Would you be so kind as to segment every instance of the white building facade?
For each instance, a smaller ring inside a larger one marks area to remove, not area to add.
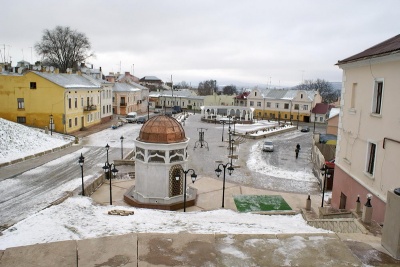
[[[379,223],[383,223],[386,204],[387,192],[400,187],[399,169],[400,149],[400,114],[398,110],[398,101],[400,97],[400,35],[388,40],[346,59],[340,61],[336,64],[343,70],[343,86],[341,100],[341,110],[339,116],[338,139],[336,154],[335,176],[332,193],[332,207],[343,209],[355,209],[357,197],[359,194],[362,204],[366,203],[368,193],[372,196],[373,215],[372,219]]]

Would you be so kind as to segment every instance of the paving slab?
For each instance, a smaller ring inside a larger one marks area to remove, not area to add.
[[[64,267],[77,266],[77,246],[76,241],[62,241],[58,242],[17,247],[10,248],[5,250],[0,262],[0,267],[20,267],[25,266],[46,267],[51,266]]]
[[[239,266],[336,266],[362,266],[362,264],[341,241],[336,235],[316,234],[310,235],[306,234],[287,234],[283,235],[277,235],[273,238],[269,235],[241,235],[227,236],[233,240],[230,249],[242,253],[236,253],[236,260],[226,258],[225,266],[232,264],[236,261],[240,261],[244,263]]]
[[[128,235],[112,236],[93,239],[89,239],[77,241],[78,261],[78,266],[117,266],[132,267],[137,266],[137,234],[130,234]]]
[[[218,266],[215,251],[215,236],[212,234],[189,234],[181,233],[179,234],[138,234],[138,266],[209,266]]]

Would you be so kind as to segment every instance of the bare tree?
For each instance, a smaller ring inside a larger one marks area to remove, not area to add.
[[[183,81],[179,83],[175,86],[173,86],[177,89],[186,89],[190,88],[190,86],[187,82]]]
[[[77,32],[76,30],[72,30],[68,27],[57,26],[55,29],[51,30],[45,29],[41,41],[35,44],[35,51],[44,58],[42,63],[59,68],[61,72],[66,72],[67,68],[75,68],[80,62],[84,62],[88,58],[95,55],[89,52],[91,46],[89,40],[85,34]]]
[[[203,96],[207,95],[211,95],[215,92],[217,92],[217,81],[215,80],[209,80],[201,82],[200,82],[198,87],[198,91],[199,95]]]
[[[229,86],[225,86],[222,91],[222,93],[226,95],[230,95],[237,94],[237,89],[235,85],[227,85]]]
[[[324,103],[331,103],[337,100],[339,95],[338,94],[334,89],[331,83],[325,80],[321,79],[316,79],[318,80],[306,80],[301,84],[295,87],[298,89],[303,90],[310,90],[319,91],[320,94]]]

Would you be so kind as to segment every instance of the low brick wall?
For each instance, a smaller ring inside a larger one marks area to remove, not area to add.
[[[264,131],[262,134],[258,135],[250,135],[257,132],[261,132],[263,131],[262,129],[253,131],[252,132],[248,132],[242,135],[240,135],[248,139],[260,139],[264,138],[268,136],[271,136],[287,132],[291,131],[296,130],[296,127],[294,126],[291,127],[287,127],[278,131]],[[276,125],[275,127],[277,127]]]

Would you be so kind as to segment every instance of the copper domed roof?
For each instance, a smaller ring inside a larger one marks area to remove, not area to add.
[[[137,139],[139,141],[151,143],[162,143],[166,144],[171,143],[183,142],[187,140],[183,127],[181,125],[175,118],[163,115],[159,115],[149,119],[142,127],[140,131],[139,136]]]

